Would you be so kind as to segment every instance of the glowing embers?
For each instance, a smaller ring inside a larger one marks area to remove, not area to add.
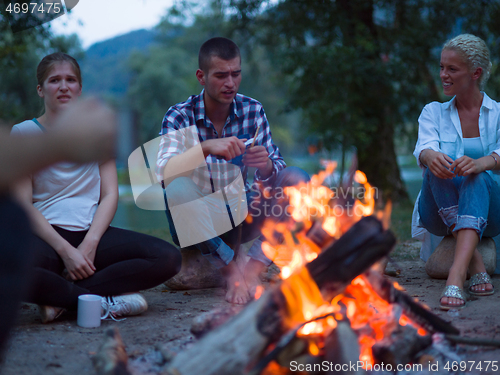
[[[301,326],[296,336],[307,341],[310,355],[320,356],[326,338],[338,325],[340,321],[347,322],[357,335],[360,354],[358,359],[366,365],[373,365],[375,361],[372,352],[373,345],[391,334],[398,325],[403,325],[411,323],[402,313],[400,308],[396,309],[374,291],[367,278],[362,275],[356,277],[343,293],[338,295],[330,302],[324,300],[315,282],[311,278],[305,265],[315,259],[325,247],[323,243],[338,239],[363,217],[373,215],[375,210],[376,190],[368,182],[365,174],[357,170],[351,178],[352,184],[341,188],[327,187],[323,185],[326,178],[333,173],[336,163],[328,162],[325,170],[314,176],[309,183],[285,188],[285,193],[289,198],[288,212],[290,220],[281,222],[277,224],[270,219],[265,222],[262,232],[266,240],[263,244],[263,251],[281,270],[280,277],[284,280],[281,289],[287,301],[288,323],[290,327]],[[390,202],[383,210],[376,213],[386,229],[389,225],[391,208]],[[423,336],[426,331],[417,327]]]
[[[309,353],[314,356],[322,355],[326,339],[341,322],[347,322],[352,330],[356,333],[359,350],[359,361],[363,363],[362,368],[373,366],[377,363],[371,350],[375,344],[387,338],[401,326],[412,325],[422,337],[429,333],[410,320],[407,316],[402,313],[400,306],[391,304],[378,295],[364,275],[357,276],[345,289],[343,293],[338,295],[329,303],[324,301],[318,288],[307,272],[307,268],[303,267],[300,271],[296,272],[283,282],[281,290],[287,301],[288,321],[289,326],[302,325],[297,331],[297,337],[307,342]]]

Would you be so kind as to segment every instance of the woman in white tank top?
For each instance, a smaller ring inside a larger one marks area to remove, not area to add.
[[[56,164],[31,176],[19,184],[16,193],[31,219],[33,230],[37,237],[34,247],[36,257],[33,287],[27,301],[39,304],[43,323],[53,320],[65,309],[76,309],[78,296],[89,293],[101,295],[111,306],[111,312],[114,317],[141,313],[147,309],[147,302],[137,291],[156,286],[174,275],[180,268],[181,259],[178,250],[173,245],[154,237],[110,227],[117,208],[118,190],[116,167],[114,159],[100,164],[96,163],[82,164],[65,162]],[[63,53],[47,55],[40,63],[37,70],[37,93],[44,100],[45,113],[38,118],[13,126],[12,135],[21,134],[49,132],[57,117],[79,99],[82,92],[82,80],[79,66],[75,59]],[[67,270],[67,279],[61,276],[63,270]]]

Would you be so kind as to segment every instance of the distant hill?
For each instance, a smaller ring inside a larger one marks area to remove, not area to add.
[[[152,30],[141,29],[110,39],[91,45],[87,50],[84,58],[81,62],[84,92],[88,94],[112,96],[120,98],[126,93],[130,77],[127,66],[126,66],[130,53],[134,50],[146,51],[150,46],[154,44],[157,36],[156,32]]]

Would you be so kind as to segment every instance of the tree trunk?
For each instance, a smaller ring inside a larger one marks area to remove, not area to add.
[[[373,136],[367,146],[358,148],[358,153],[359,169],[365,173],[370,184],[379,189],[379,196],[376,198],[383,198],[385,202],[389,199],[395,202],[400,202],[409,200],[405,185],[401,178],[394,147],[394,130],[392,124],[388,124],[381,118],[377,125],[377,136]]]

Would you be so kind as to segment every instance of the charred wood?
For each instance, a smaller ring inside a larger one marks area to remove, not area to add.
[[[331,246],[325,250],[314,260],[306,265],[307,269],[325,297],[325,299],[330,299],[342,292],[345,287],[356,277],[368,269],[376,262],[388,254],[392,249],[395,243],[395,238],[392,232],[384,230],[381,222],[374,217],[370,216],[364,218],[355,224],[338,240]]]
[[[131,375],[127,367],[128,357],[120,334],[118,328],[114,327],[105,331],[105,336],[104,341],[100,347],[97,354],[91,359],[98,375]]]
[[[243,311],[203,337],[190,348],[176,356],[167,370],[170,374],[195,375],[202,373],[206,375],[241,374],[248,373],[256,364],[269,344],[277,342],[284,333],[294,328],[287,326],[287,309],[285,299],[279,283],[267,291],[257,300],[247,305]],[[361,220],[357,223],[333,245],[328,248],[313,261],[306,266],[311,277],[325,296],[332,298],[339,293],[358,275],[363,272],[379,259],[389,253],[396,240],[390,231],[384,231],[381,223],[372,216]]]
[[[477,338],[467,337],[455,335],[448,334],[444,336],[446,337],[445,338],[450,341],[457,344],[465,344],[470,345],[485,346],[500,347],[500,342],[499,340],[495,340],[483,338]]]
[[[380,363],[390,364],[394,369],[398,365],[403,365],[411,363],[416,354],[428,347],[432,344],[432,339],[430,335],[422,336],[417,333],[417,330],[410,326],[400,326],[389,335],[389,336],[375,343],[372,349],[373,355],[379,364]]]
[[[432,333],[438,332],[455,335],[459,334],[459,330],[450,323],[437,316],[417,302],[409,295],[395,288],[393,284],[379,273],[369,271],[365,273],[373,288],[378,295],[389,303],[400,305],[407,316],[421,326]]]
[[[363,373],[342,365],[353,363],[358,363],[360,352],[357,335],[351,328],[348,322],[340,321],[337,326],[325,340],[325,361],[330,365],[330,369],[324,373],[331,374],[353,375]],[[340,365],[337,367],[334,365]]]
[[[219,326],[225,323],[232,317],[238,314],[244,307],[240,305],[232,305],[225,307],[220,307],[204,313],[194,318],[191,327],[190,331],[194,334],[196,338],[200,338],[210,331]]]

